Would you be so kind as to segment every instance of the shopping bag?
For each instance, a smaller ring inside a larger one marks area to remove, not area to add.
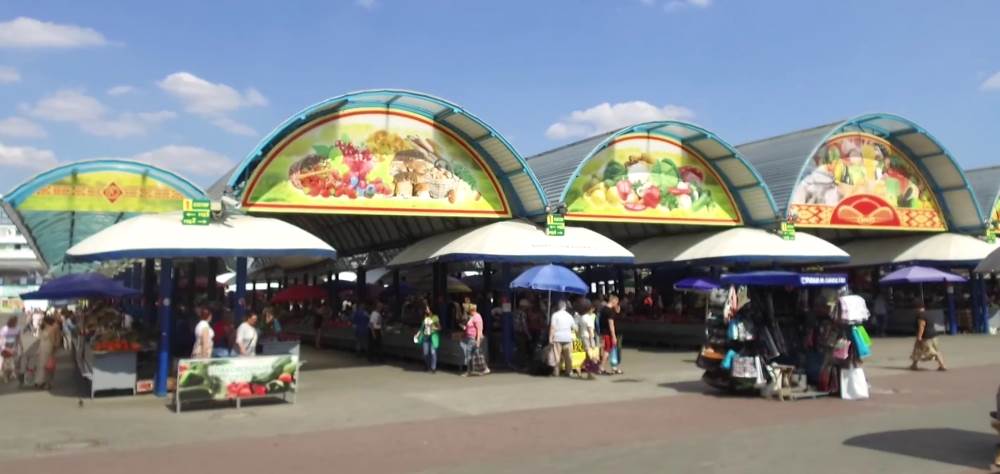
[[[734,319],[729,322],[727,330],[727,335],[730,340],[739,340],[740,335],[739,326],[739,322]]]
[[[870,347],[872,344],[872,342],[869,334],[864,326],[856,326],[856,330],[859,334],[864,342]]]
[[[859,367],[857,368],[845,368],[840,370],[840,390],[841,398],[845,400],[861,400],[869,398],[869,387],[863,369]]]
[[[850,341],[844,338],[840,338],[837,342],[834,347],[833,354],[832,354],[835,359],[841,360],[845,360],[849,357]]]
[[[852,326],[852,338],[858,353],[859,357],[866,358],[870,356],[871,352],[869,344],[864,341],[859,330],[860,326]]]
[[[759,362],[757,357],[751,356],[736,356],[733,361],[731,374],[733,378],[750,379],[756,380],[759,372]]]
[[[560,350],[557,344],[550,344],[546,346],[544,351],[545,357],[545,364],[551,367],[555,367],[557,363],[558,358],[557,354]]]
[[[612,367],[618,366],[620,363],[620,354],[619,349],[617,345],[616,345],[611,348],[609,355],[609,362]]]
[[[726,354],[721,363],[721,367],[728,370],[732,368],[733,359],[737,355],[735,351],[730,349]]]
[[[477,373],[484,373],[487,368],[486,360],[485,356],[482,351],[477,350],[472,354],[471,367],[472,372]]]

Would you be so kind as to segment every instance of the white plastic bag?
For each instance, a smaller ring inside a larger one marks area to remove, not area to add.
[[[870,315],[864,298],[858,295],[846,295],[839,298],[840,314],[840,319],[844,322],[850,324],[859,324],[868,320]]]
[[[863,369],[859,367],[855,368],[844,368],[840,370],[840,388],[841,398],[845,400],[861,400],[869,398],[869,387]]]

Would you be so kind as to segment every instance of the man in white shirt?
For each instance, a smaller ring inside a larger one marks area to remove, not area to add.
[[[558,309],[551,317],[549,332],[549,340],[550,344],[553,348],[555,361],[553,375],[557,377],[560,373],[560,364],[562,365],[567,376],[572,372],[572,362],[571,358],[573,334],[576,330],[576,324],[573,317],[567,310],[567,302],[564,300],[560,300],[557,305]]]
[[[382,303],[377,301],[371,305],[372,308],[369,315],[369,332],[370,336],[369,343],[369,360],[372,362],[382,362],[382,338],[383,330]]]
[[[251,313],[241,325],[237,328],[236,341],[237,348],[240,356],[255,356],[258,337],[258,333],[255,326],[258,318],[256,314]]]

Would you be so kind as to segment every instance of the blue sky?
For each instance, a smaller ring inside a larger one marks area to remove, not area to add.
[[[704,125],[734,145],[872,111],[898,112],[936,134],[965,168],[1000,164],[995,148],[1000,120],[1000,1],[844,1],[830,2],[726,0],[452,1],[361,0],[274,2],[252,1],[183,1],[155,2],[5,0],[0,8],[0,192],[6,192],[27,176],[58,163],[100,157],[138,158],[164,165],[207,185],[252,150],[260,138],[291,114],[325,98],[360,89],[388,87],[419,90],[451,100],[496,127],[525,157],[598,131],[653,118],[682,118]]]

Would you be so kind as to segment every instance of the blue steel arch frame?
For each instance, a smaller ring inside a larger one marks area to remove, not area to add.
[[[966,177],[964,172],[947,148],[925,129],[914,122],[899,115],[888,113],[868,113],[846,120],[826,133],[816,144],[804,159],[797,178],[792,188],[793,192],[804,178],[809,167],[809,161],[827,141],[836,135],[851,131],[870,133],[886,140],[903,151],[920,172],[925,181],[931,189],[946,221],[947,230],[972,231],[979,230],[979,227],[958,227],[952,221],[952,216],[950,207],[935,179],[924,164],[920,156],[915,154],[911,149],[899,140],[894,140],[893,136],[902,133],[889,131],[869,123],[881,119],[893,120],[907,125],[906,132],[922,134],[936,145],[957,171],[962,180],[964,189],[970,194],[978,218],[976,222],[983,222],[983,214],[975,198],[974,192]],[[784,213],[787,217],[792,204],[790,198]],[[856,130],[849,130],[852,126]]]
[[[93,160],[68,163],[40,173],[19,184],[0,200],[13,221],[26,238],[31,248],[47,267],[62,261],[52,261],[52,256],[47,254],[49,249],[42,249],[38,240],[39,235],[51,235],[45,230],[69,220],[71,233],[67,238],[68,242],[67,248],[73,244],[77,219],[86,219],[86,214],[93,214],[91,219],[99,225],[110,225],[124,217],[126,212],[112,218],[109,214],[97,212],[91,213],[78,213],[74,211],[51,211],[52,215],[39,220],[35,225],[30,225],[18,207],[29,197],[43,187],[70,176],[100,172],[119,172],[148,177],[169,186],[188,198],[197,199],[204,199],[208,196],[200,187],[187,179],[170,171],[141,162],[126,160]]]
[[[321,117],[356,108],[384,108],[401,110],[422,116],[446,128],[471,146],[490,168],[507,200],[513,217],[535,217],[543,213],[527,213],[522,200],[507,178],[520,174],[526,174],[539,198],[543,209],[549,204],[533,172],[526,161],[500,133],[479,118],[447,100],[419,92],[397,89],[374,89],[354,92],[331,98],[309,106],[288,118],[261,140],[258,144],[237,167],[231,175],[227,184],[228,188],[234,190],[237,199],[242,202],[242,195],[246,188],[246,184],[256,168],[272,148],[303,125]],[[485,137],[473,137],[440,120],[454,114],[461,114],[488,131],[486,137],[498,139],[514,157],[520,166],[519,170],[504,172],[493,157],[478,142]],[[403,97],[426,101],[443,108],[442,112],[431,114],[423,108],[396,102]],[[374,96],[392,96],[390,101],[372,100]]]
[[[730,154],[730,158],[739,160],[750,172],[759,185],[764,191],[773,216],[779,216],[776,203],[768,187],[758,172],[742,155],[736,148],[713,133],[699,126],[687,122],[672,120],[647,122],[621,129],[608,137],[596,146],[579,162],[567,181],[560,196],[560,201],[564,202],[574,182],[588,161],[605,149],[619,137],[633,133],[644,133],[664,136],[683,144],[694,139],[711,139],[726,149]],[[739,210],[741,223],[757,226],[777,224],[773,219],[768,219],[756,221],[747,221],[751,214],[745,202],[740,196],[728,175],[711,160],[704,157],[699,157],[719,176]],[[678,137],[662,131],[666,126],[677,126],[696,132],[695,136],[686,138]]]

